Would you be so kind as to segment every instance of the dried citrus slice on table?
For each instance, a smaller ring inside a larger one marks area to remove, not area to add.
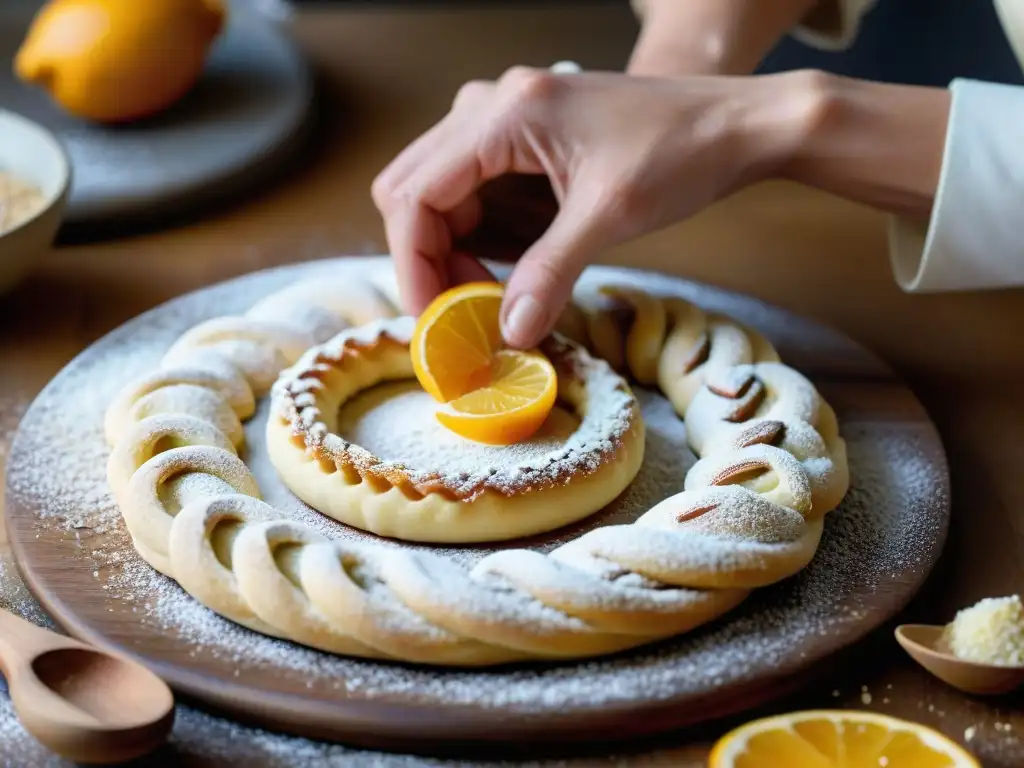
[[[714,745],[709,762],[710,768],[898,768],[980,768],[980,763],[955,742],[938,732],[918,724],[875,713],[860,711],[822,710],[791,713],[749,722],[727,734]]]
[[[549,360],[539,352],[502,349],[499,315],[504,286],[497,283],[470,283],[448,290],[432,302],[419,318],[410,345],[414,372],[421,386],[437,400],[445,404],[437,413],[439,421],[452,431],[466,438],[489,444],[510,444],[527,439],[539,429],[554,406],[557,395],[557,375]]]

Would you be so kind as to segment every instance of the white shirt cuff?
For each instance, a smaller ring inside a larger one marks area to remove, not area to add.
[[[1024,197],[1024,87],[955,79],[951,84],[951,108],[939,185],[929,222],[900,217],[891,217],[889,228],[890,255],[895,278],[906,292],[929,292],[985,289],[1024,286],[1024,241],[1019,223]]]

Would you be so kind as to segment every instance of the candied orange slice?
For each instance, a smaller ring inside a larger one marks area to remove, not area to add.
[[[979,762],[956,743],[942,734],[919,724],[867,711],[820,710],[791,713],[753,721],[734,730],[722,737],[713,748],[709,762],[710,768],[877,768],[980,768]]]
[[[513,444],[529,438],[541,427],[553,408],[557,394],[557,376],[554,368],[548,359],[539,353],[506,350],[495,353],[490,366],[490,383],[449,402],[436,413],[439,421],[449,429],[464,437],[478,442],[499,445]]]
[[[448,402],[484,385],[489,381],[491,362],[502,343],[499,315],[504,286],[497,283],[468,283],[446,291],[436,298],[419,317],[410,344],[410,349],[415,375],[423,389],[440,402]]]
[[[448,290],[433,301],[418,319],[410,345],[414,373],[421,386],[437,400],[446,404],[437,411],[438,420],[450,430],[469,439],[488,444],[507,445],[527,439],[543,424],[554,405],[557,394],[557,375],[551,363],[539,352],[502,349],[499,313],[504,287],[497,283],[470,283]]]

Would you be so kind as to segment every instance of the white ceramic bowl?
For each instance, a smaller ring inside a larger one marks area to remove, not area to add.
[[[15,113],[0,109],[0,169],[40,188],[46,201],[38,213],[15,228],[0,234],[0,295],[10,288],[26,274],[40,255],[51,247],[64,213],[71,181],[71,166],[66,153],[58,139],[47,129]]]

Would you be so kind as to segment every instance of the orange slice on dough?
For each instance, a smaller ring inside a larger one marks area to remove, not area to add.
[[[433,301],[417,321],[410,347],[415,376],[425,390],[444,405],[437,412],[438,420],[450,430],[469,439],[489,444],[506,445],[528,439],[545,421],[554,405],[557,394],[557,375],[551,363],[539,352],[502,349],[499,313],[504,288],[499,283],[471,283],[448,290]]]
[[[548,359],[539,353],[505,350],[496,353],[490,365],[490,383],[449,402],[437,412],[437,418],[444,426],[462,436],[478,442],[499,445],[508,445],[528,439],[541,427],[553,408],[557,394],[557,376],[554,368]]]
[[[710,768],[905,768],[980,768],[980,763],[955,742],[938,732],[918,724],[875,713],[860,711],[822,710],[791,713],[754,721],[729,732],[714,745],[709,762]]]
[[[410,348],[415,375],[423,389],[441,402],[448,402],[488,383],[492,358],[502,345],[499,316],[504,287],[497,283],[470,283],[445,291],[431,303],[418,319],[411,341]]]

